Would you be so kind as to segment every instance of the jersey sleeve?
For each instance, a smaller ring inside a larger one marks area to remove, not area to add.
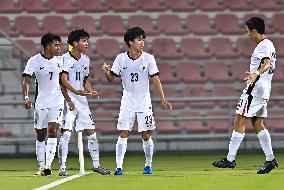
[[[120,76],[121,71],[121,67],[120,58],[121,57],[117,56],[113,63],[111,70],[111,74],[117,77]]]
[[[159,75],[159,71],[154,57],[155,56],[151,55],[150,58],[149,73],[149,75],[152,79],[152,77],[157,76]]]
[[[63,56],[62,59],[62,73],[64,73],[68,74],[69,72],[69,70],[71,66],[69,62],[68,62],[66,57]]]
[[[28,76],[32,77],[33,73],[34,75],[35,70],[35,66],[32,58],[30,59],[29,59],[23,72],[22,76],[25,77],[23,76]]]

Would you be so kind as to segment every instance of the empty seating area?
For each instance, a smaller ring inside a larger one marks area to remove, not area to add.
[[[123,34],[129,28],[136,26],[142,27],[146,32],[145,51],[155,56],[160,73],[160,78],[163,84],[165,96],[171,99],[180,98],[192,98],[192,101],[173,101],[174,110],[170,113],[163,110],[157,100],[154,104],[154,109],[158,134],[174,134],[178,133],[189,134],[226,133],[232,128],[232,120],[227,119],[233,117],[237,99],[245,85],[243,81],[245,74],[249,69],[249,61],[256,44],[248,38],[244,22],[252,16],[259,16],[265,19],[267,37],[273,41],[277,51],[277,63],[274,75],[272,91],[272,96],[283,96],[284,68],[284,24],[284,2],[277,0],[137,0],[98,0],[94,1],[86,0],[1,0],[0,13],[0,28],[32,55],[41,50],[40,39],[43,33],[50,32],[63,36],[63,51],[66,51],[66,39],[70,31],[76,27],[85,28],[91,35],[88,55],[92,60],[90,76],[91,80],[102,94],[102,98],[113,100],[120,100],[122,89],[119,78],[110,84],[106,80],[101,68],[103,63],[111,64],[118,53],[126,51],[126,46],[123,40]],[[108,135],[115,133],[119,107],[119,102],[99,103],[91,100],[91,108],[94,112],[98,132]],[[274,132],[284,132],[283,119],[268,122]],[[284,109],[284,101],[274,101],[270,105],[273,111],[281,114]],[[22,56],[17,48],[11,47],[11,54],[13,59],[18,59]],[[0,93],[10,93],[4,83],[0,83]],[[0,43],[6,46],[10,44],[0,34]],[[160,98],[151,86],[151,95],[155,100]],[[221,98],[227,99],[233,98],[227,102],[219,99]],[[214,102],[210,98],[220,98]],[[4,76],[0,69],[0,77]],[[209,99],[199,101],[196,99]],[[0,137],[2,128],[0,124]],[[228,114],[228,108],[232,109]]]

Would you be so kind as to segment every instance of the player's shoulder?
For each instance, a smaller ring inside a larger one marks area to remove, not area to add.
[[[151,54],[143,51],[141,56],[142,56],[148,59],[153,59],[155,57]]]
[[[90,59],[89,56],[85,55],[86,54],[81,53],[81,59],[84,61],[88,61],[89,63]]]
[[[29,58],[28,62],[31,62],[36,61],[42,57],[43,56],[39,53]]]

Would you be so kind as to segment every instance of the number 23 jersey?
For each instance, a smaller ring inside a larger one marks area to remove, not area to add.
[[[126,52],[118,55],[115,60],[111,69],[112,74],[116,76],[120,76],[122,81],[123,90],[123,94],[121,102],[121,109],[129,110],[137,112],[142,112],[152,110],[152,106],[151,101],[149,87],[149,78],[160,74],[157,67],[156,62],[153,56],[145,52],[144,52],[136,59],[131,58],[128,52]]]

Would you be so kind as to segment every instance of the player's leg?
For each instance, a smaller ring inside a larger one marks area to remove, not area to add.
[[[152,161],[153,157],[154,145],[153,141],[151,137],[151,131],[155,129],[156,128],[155,123],[154,117],[152,112],[144,112],[142,113],[137,113],[138,128],[138,132],[142,132],[141,133],[143,144],[143,148],[145,155],[145,164],[143,174],[152,174]]]
[[[257,134],[257,136],[260,142],[260,144],[264,153],[266,157],[266,162],[265,162],[263,167],[256,173],[260,174],[264,174],[268,173],[273,169],[278,167],[278,164],[274,156],[271,143],[271,139],[269,131],[265,128],[262,117],[253,117],[251,121],[252,121],[253,128],[254,128]]]

